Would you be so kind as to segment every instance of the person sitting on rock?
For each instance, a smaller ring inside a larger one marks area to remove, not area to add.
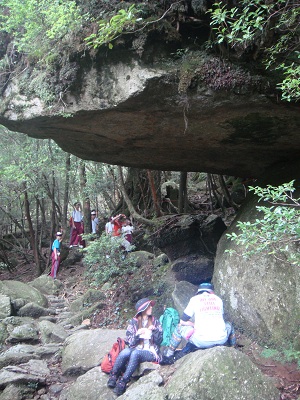
[[[127,383],[130,381],[132,375],[141,362],[159,362],[160,360],[159,347],[162,341],[163,336],[162,329],[160,322],[152,316],[152,308],[155,303],[155,301],[144,298],[137,302],[135,307],[137,312],[133,319],[130,322],[127,328],[126,335],[129,347],[121,351],[116,360],[110,375],[107,386],[114,389],[114,393],[120,396],[125,392]],[[126,365],[126,369],[122,377],[120,377],[123,371]]]
[[[225,322],[223,316],[223,302],[214,292],[214,286],[210,283],[201,283],[199,287],[196,295],[191,298],[181,317],[180,322],[173,333],[170,341],[170,345],[164,355],[161,364],[171,364],[178,359],[189,353],[199,349],[205,349],[213,347],[217,345],[224,345],[228,342],[231,346],[235,344],[235,339],[234,328],[229,322]],[[187,345],[180,351],[175,352],[183,337],[188,341]],[[194,317],[195,322],[190,321]]]

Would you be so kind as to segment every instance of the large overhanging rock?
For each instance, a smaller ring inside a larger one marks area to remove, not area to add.
[[[184,63],[179,65],[170,57],[159,56],[158,52],[151,56],[151,64],[146,64],[129,51],[109,52],[95,64],[86,58],[78,61],[76,81],[65,94],[61,93],[56,105],[49,109],[36,94],[25,93],[20,87],[21,76],[9,83],[4,93],[0,115],[0,122],[11,130],[22,132],[37,138],[52,138],[65,150],[85,159],[134,167],[167,170],[205,171],[240,176],[261,176],[268,167],[293,159],[299,155],[300,143],[299,129],[300,125],[299,109],[295,106],[280,104],[275,96],[267,96],[268,82],[257,76],[252,76],[246,71],[212,57],[203,52],[189,52]],[[72,114],[70,118],[61,113]]]

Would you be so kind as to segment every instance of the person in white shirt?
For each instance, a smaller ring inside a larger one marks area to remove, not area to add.
[[[93,210],[91,212],[91,219],[92,233],[95,234],[97,233],[98,229],[99,220],[96,216],[96,212],[97,211]]]
[[[110,217],[107,222],[105,226],[105,233],[108,235],[112,235],[113,229],[114,227],[112,221],[112,217]]]
[[[83,214],[81,210],[81,206],[79,202],[75,202],[77,203],[74,203],[74,209],[72,213],[72,226],[70,244],[70,248],[74,247],[79,245],[80,248],[84,248],[85,244],[84,240],[82,239],[82,235],[84,232],[83,218]]]
[[[170,341],[170,345],[165,354],[163,364],[170,364],[182,356],[198,349],[206,349],[218,345],[224,345],[228,342],[229,345],[234,345],[235,341],[234,328],[229,322],[225,322],[223,316],[223,302],[214,292],[214,287],[210,282],[200,284],[196,295],[191,298],[181,317],[180,322],[173,333],[172,337]],[[173,358],[175,351],[181,341],[184,337],[188,342],[184,349],[177,353],[177,357]],[[194,322],[190,321],[193,317]]]
[[[132,233],[134,229],[129,219],[127,219],[121,229],[123,239],[122,244],[127,252],[129,252],[131,249],[132,237]]]

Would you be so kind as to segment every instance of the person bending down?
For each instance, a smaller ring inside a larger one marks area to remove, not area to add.
[[[214,292],[214,286],[209,282],[200,284],[196,295],[191,298],[181,317],[180,322],[173,333],[170,341],[170,345],[165,353],[161,364],[171,364],[177,359],[189,353],[199,349],[205,349],[219,345],[224,345],[227,341],[231,345],[235,345],[235,339],[234,328],[229,322],[225,322],[223,316],[223,301]],[[184,337],[188,342],[184,348],[174,356],[175,351]],[[194,317],[195,322],[190,321]]]
[[[155,301],[144,298],[137,302],[135,307],[137,312],[133,319],[130,322],[127,328],[126,335],[129,347],[121,351],[116,360],[106,386],[114,389],[114,393],[120,396],[125,392],[126,386],[137,367],[143,362],[159,362],[160,360],[159,348],[163,337],[161,323],[152,316],[152,308],[155,303]],[[127,364],[127,367],[122,377],[120,377],[122,372]]]

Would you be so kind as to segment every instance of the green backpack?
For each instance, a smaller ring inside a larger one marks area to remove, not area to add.
[[[176,309],[172,308],[166,308],[163,314],[163,315],[160,316],[159,320],[162,326],[163,332],[163,340],[161,344],[161,346],[169,346],[170,342],[170,340],[174,331],[180,320],[178,311]]]

